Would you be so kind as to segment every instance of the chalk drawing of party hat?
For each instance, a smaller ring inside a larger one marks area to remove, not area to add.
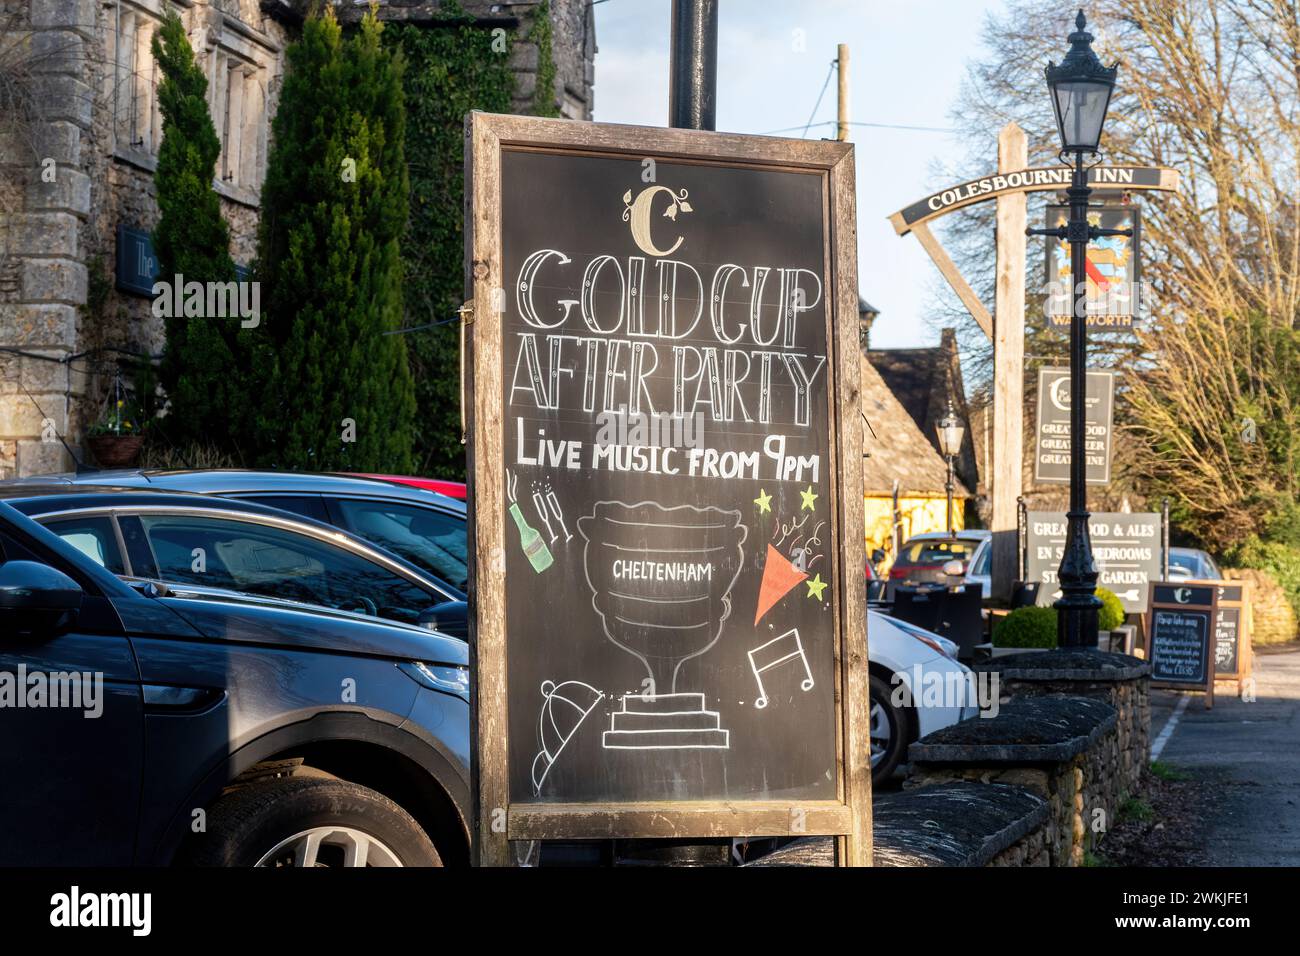
[[[754,621],[755,625],[765,614],[793,588],[808,577],[805,572],[795,567],[790,560],[780,553],[769,543]]]

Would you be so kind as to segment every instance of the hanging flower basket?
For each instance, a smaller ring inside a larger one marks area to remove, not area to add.
[[[124,435],[103,434],[86,437],[86,441],[95,460],[103,468],[122,468],[134,466],[140,457],[144,442],[144,437],[140,435]]]

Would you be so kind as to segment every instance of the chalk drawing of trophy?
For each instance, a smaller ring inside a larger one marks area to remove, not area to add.
[[[585,541],[584,566],[593,601],[607,639],[642,662],[652,683],[644,693],[624,695],[602,740],[606,749],[727,749],[730,733],[720,727],[720,713],[705,709],[705,693],[678,690],[678,676],[683,663],[708,651],[718,640],[731,610],[730,592],[743,564],[742,546],[748,534],[739,511],[685,505],[668,508],[654,502],[597,502],[593,514],[579,518],[577,528]]]

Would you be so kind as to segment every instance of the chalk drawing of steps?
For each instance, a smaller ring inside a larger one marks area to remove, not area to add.
[[[621,709],[611,714],[611,728],[603,733],[603,748],[608,749],[661,750],[674,749],[729,749],[729,730],[720,729],[720,712],[705,709],[704,693],[674,693],[660,695],[629,694],[621,697]]]

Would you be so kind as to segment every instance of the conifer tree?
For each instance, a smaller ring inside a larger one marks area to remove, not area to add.
[[[173,283],[180,274],[186,282],[234,282],[235,267],[229,251],[229,233],[214,186],[214,172],[221,148],[206,101],[207,79],[197,63],[178,14],[170,11],[151,43],[162,73],[158,96],[164,131],[154,178],[160,217],[152,236],[162,282]],[[160,377],[170,404],[161,425],[168,442],[182,449],[199,443],[239,458],[248,398],[235,371],[244,365],[245,342],[240,338],[253,333],[240,327],[240,317],[182,316],[165,317],[166,343]]]
[[[415,400],[403,337],[395,334],[402,319],[402,266],[398,243],[406,224],[408,180],[404,156],[404,111],[400,57],[380,44],[381,25],[371,11],[353,36],[345,40],[331,10],[305,21],[301,39],[287,50],[287,71],[273,126],[273,143],[263,190],[257,273],[262,284],[263,324],[269,348],[256,355],[252,368],[263,399],[254,407],[257,463],[269,466],[318,470],[405,472],[410,469]]]

